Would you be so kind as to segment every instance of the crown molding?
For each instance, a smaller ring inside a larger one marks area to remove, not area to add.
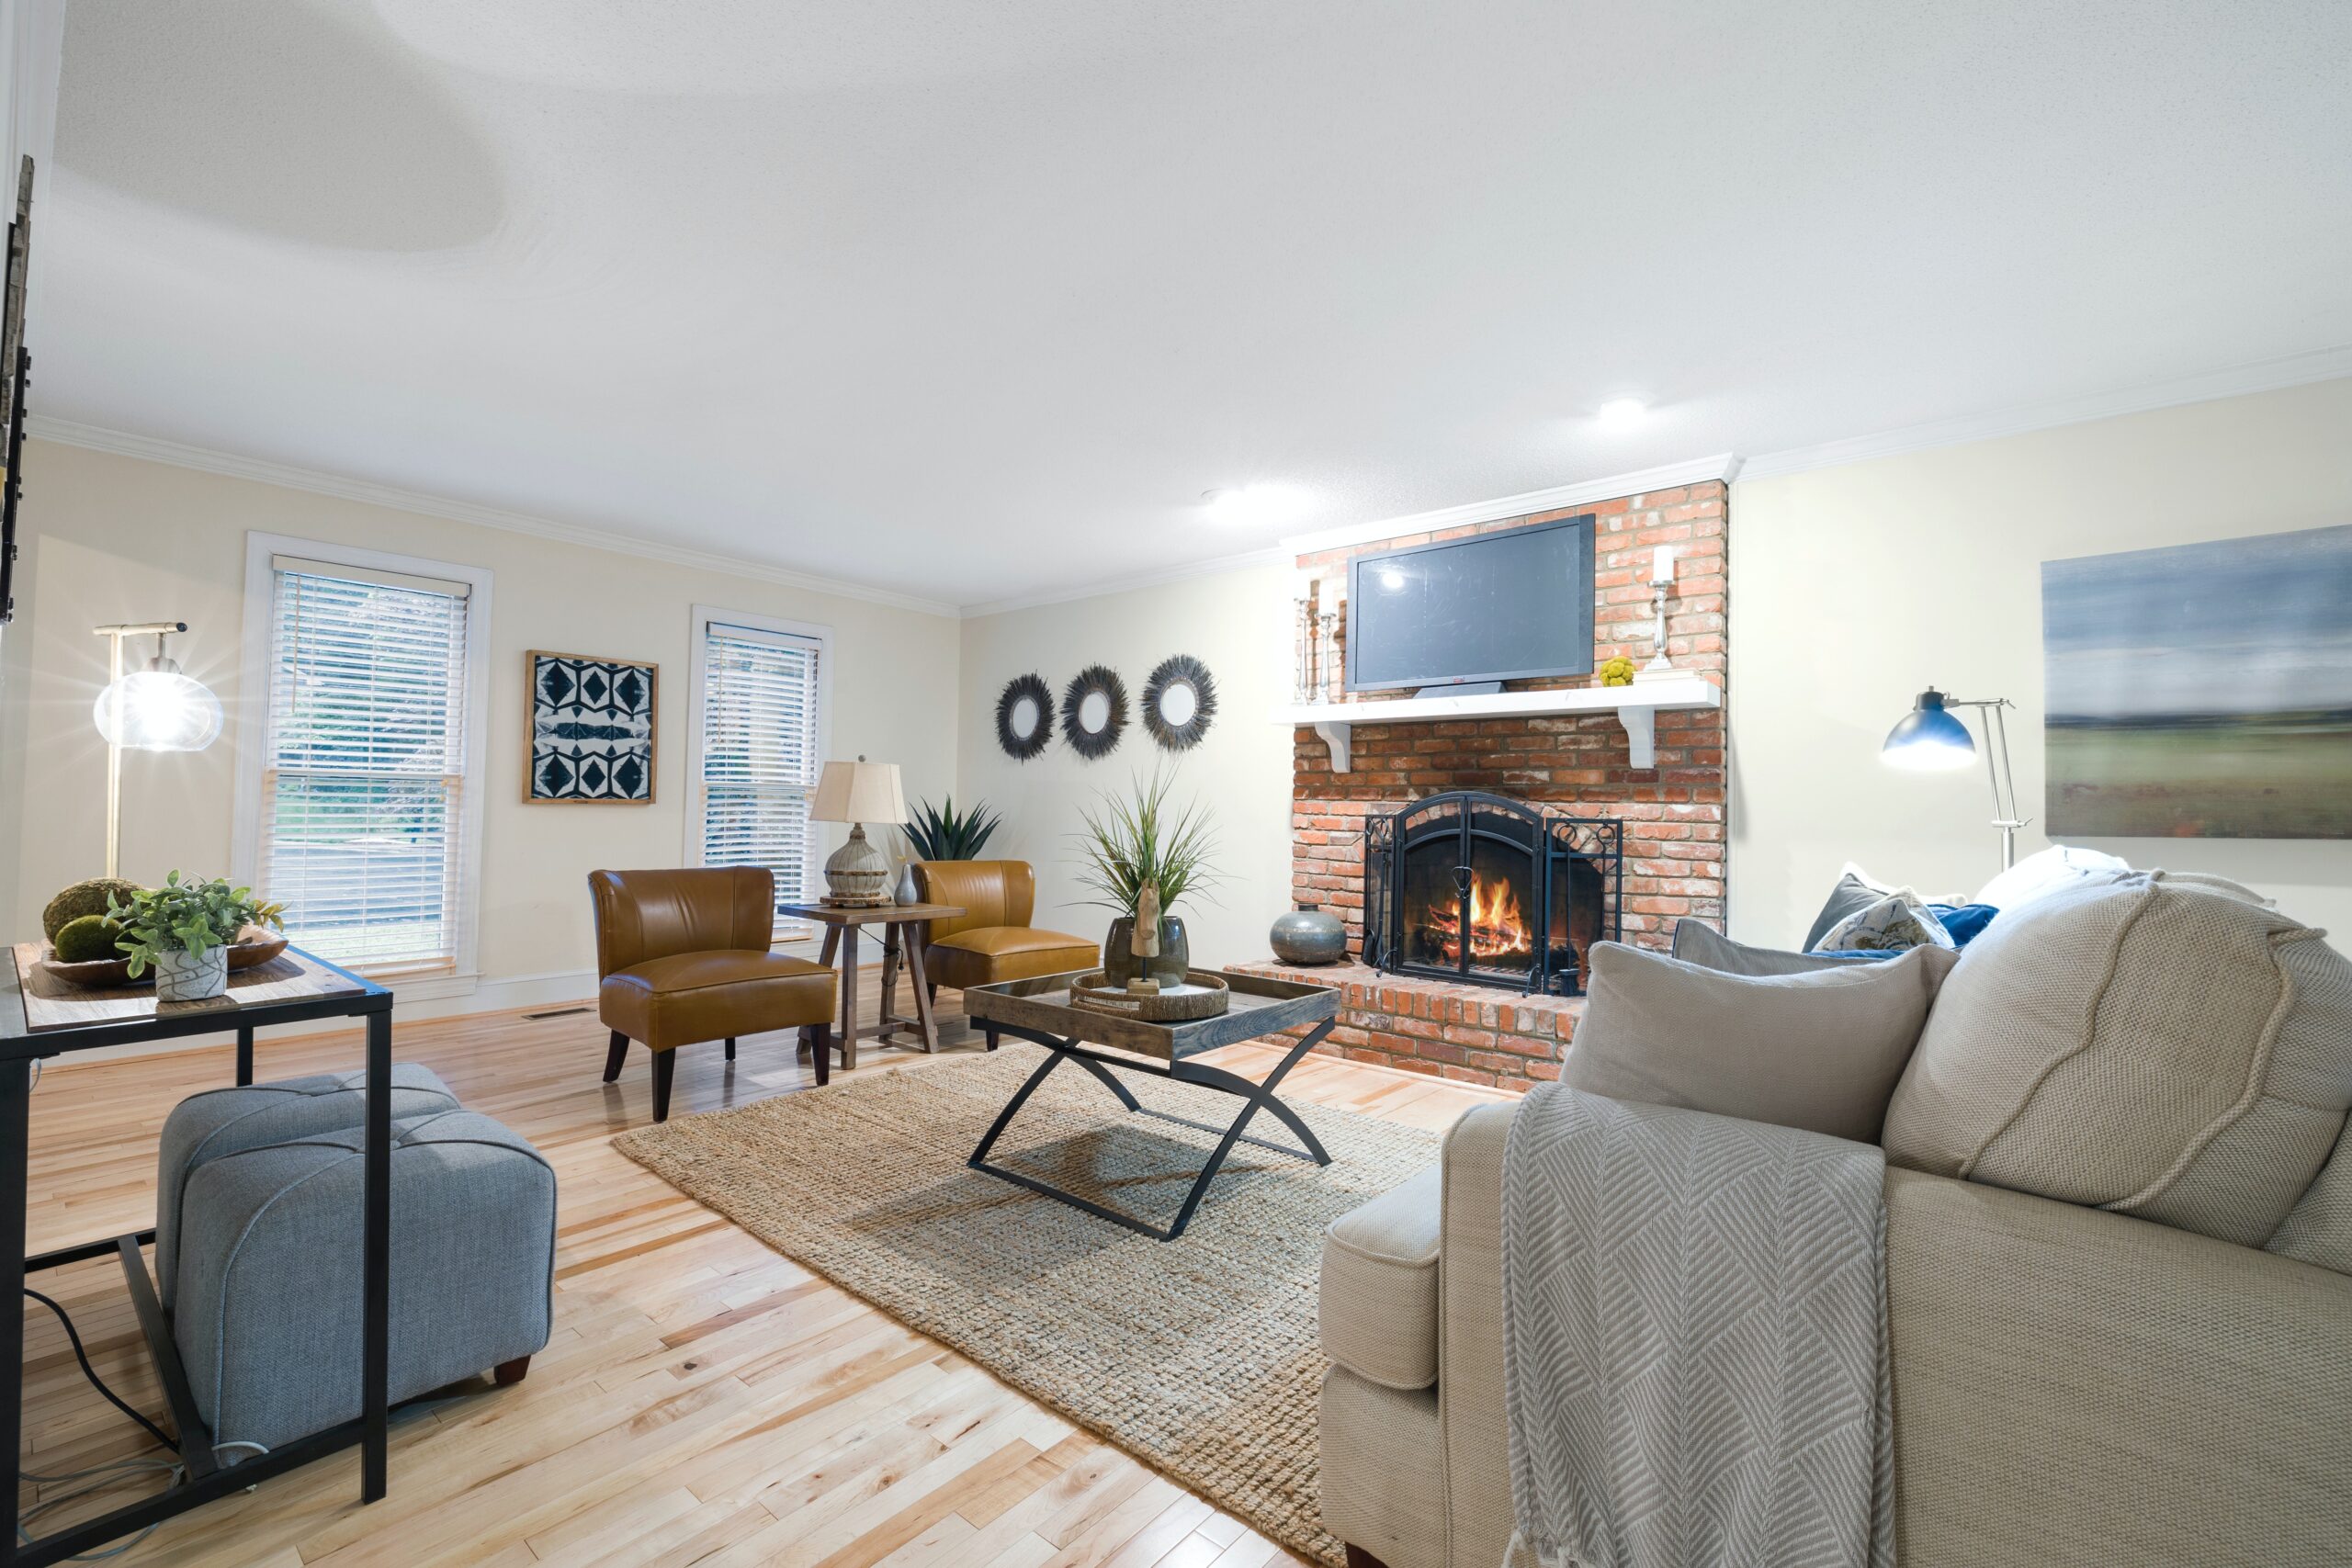
[[[1734,454],[1723,453],[1649,468],[1398,517],[1345,525],[1283,538],[1281,547],[1293,556],[1387,540],[1412,534],[1575,506],[1710,481],[1728,482],[1743,471],[1743,460]]]
[[[1293,555],[1287,548],[1278,547],[1153,570],[1065,588],[965,605],[959,614],[968,619],[1159,586],[1176,581],[1289,563]]]
[[[2249,364],[2132,389],[1958,418],[1868,435],[1750,457],[1741,466],[1740,478],[1754,480],[1867,461],[1917,451],[1967,444],[2160,409],[2253,394],[2352,376],[2352,344]]]
[[[27,434],[36,439],[324,495],[583,547],[947,618],[957,617],[958,608],[949,603],[711,551],[654,542],[595,527],[473,503],[327,473],[40,415],[28,415]]]

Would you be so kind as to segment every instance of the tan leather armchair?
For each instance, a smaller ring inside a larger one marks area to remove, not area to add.
[[[1029,926],[1035,901],[1035,874],[1028,863],[1012,860],[988,861],[920,861],[913,863],[918,890],[924,902],[962,908],[964,915],[930,921],[922,940],[924,968],[933,987],[943,984],[960,989],[1003,981],[1098,967],[1100,944],[1086,938]],[[997,1033],[986,1030],[988,1049],[997,1048]]]
[[[597,934],[600,1018],[612,1032],[604,1081],[616,1081],[631,1039],[642,1043],[653,1054],[655,1121],[666,1121],[677,1046],[724,1038],[728,1060],[735,1059],[737,1035],[799,1027],[809,1043],[820,1085],[829,1081],[831,1024],[835,1015],[834,974],[821,964],[770,951],[775,919],[773,876],[759,866],[592,872],[589,876]]]

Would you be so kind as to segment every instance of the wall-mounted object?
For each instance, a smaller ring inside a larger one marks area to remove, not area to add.
[[[1590,673],[1594,663],[1596,515],[1586,513],[1357,556],[1349,561],[1344,632],[1346,691],[1352,693],[1414,689],[1433,696],[1443,687]]]
[[[0,277],[0,442],[5,442],[5,472],[0,472],[0,625],[12,620],[17,520],[21,491],[20,474],[30,355],[22,344],[29,249],[29,212],[35,164],[29,155],[21,157],[15,216],[7,233],[5,276]]]
[[[109,625],[94,628],[96,634],[109,638],[109,682],[93,704],[93,720],[108,745],[107,801],[106,875],[113,878],[119,871],[121,752],[126,750],[154,751],[193,751],[206,749],[220,736],[224,717],[220,701],[207,687],[185,675],[165,652],[165,636],[187,631],[186,622]],[[142,669],[125,673],[122,639],[153,635],[156,650]]]
[[[2047,830],[2056,836],[2352,839],[2352,525],[2337,525],[2041,563]]]
[[[1061,703],[1061,728],[1066,740],[1082,758],[1091,761],[1107,755],[1117,747],[1129,716],[1126,692],[1122,679],[1106,666],[1093,665],[1082,670],[1066,687]]]
[[[1042,753],[1050,741],[1053,725],[1053,700],[1050,690],[1042,677],[1033,672],[1020,675],[1006,682],[996,705],[996,734],[1001,750],[1017,761],[1028,761]]]
[[[1168,751],[1182,751],[1197,745],[1212,723],[1217,705],[1215,682],[1208,669],[1197,659],[1182,654],[1170,656],[1153,670],[1145,685],[1142,697],[1143,723],[1158,743]]]
[[[658,720],[656,664],[533,650],[526,654],[526,672],[531,696],[525,803],[651,804],[655,799]]]

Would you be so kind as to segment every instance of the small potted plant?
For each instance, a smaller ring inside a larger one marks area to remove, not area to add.
[[[903,868],[894,897],[899,905],[920,902],[913,869],[913,861],[965,861],[977,859],[1001,820],[983,801],[959,815],[950,795],[940,808],[918,800],[903,829],[912,856]]]
[[[1213,884],[1217,876],[1209,863],[1216,849],[1213,823],[1198,802],[1177,811],[1169,807],[1167,783],[1156,774],[1148,785],[1137,781],[1127,799],[1104,795],[1100,811],[1080,809],[1087,831],[1077,836],[1082,858],[1078,877],[1095,896],[1091,901],[1115,911],[1102,951],[1103,973],[1112,984],[1145,977],[1147,964],[1152,974],[1181,976],[1189,966],[1189,945],[1182,919],[1170,913],[1181,899]],[[1137,959],[1132,950],[1136,912],[1146,887],[1157,890],[1159,956],[1152,960]]]
[[[183,882],[174,870],[161,887],[134,890],[120,897],[109,896],[107,916],[121,926],[123,934],[116,946],[128,956],[130,976],[139,978],[152,964],[154,969],[157,999],[162,1002],[195,1001],[219,996],[226,990],[228,947],[248,923],[282,929],[282,906],[253,900],[250,888],[232,886],[224,879]]]

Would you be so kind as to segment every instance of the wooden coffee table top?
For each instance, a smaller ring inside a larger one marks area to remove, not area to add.
[[[94,1026],[144,1022],[175,1023],[209,1019],[230,1024],[242,1012],[277,1006],[383,994],[380,987],[290,946],[267,963],[229,973],[224,995],[198,1001],[159,1003],[152,982],[101,987],[77,987],[52,975],[43,961],[51,954],[47,942],[17,942],[13,948],[14,990],[21,1005],[21,1024],[14,1009],[0,1008],[0,1034],[40,1034]]]
[[[1017,1025],[1172,1062],[1228,1044],[1336,1017],[1339,993],[1336,988],[1273,979],[1228,970],[1214,974],[1229,987],[1230,1004],[1227,1012],[1211,1018],[1168,1023],[1146,1021],[1073,1005],[1069,998],[1070,983],[1090,970],[974,987],[961,993],[971,1019]]]

